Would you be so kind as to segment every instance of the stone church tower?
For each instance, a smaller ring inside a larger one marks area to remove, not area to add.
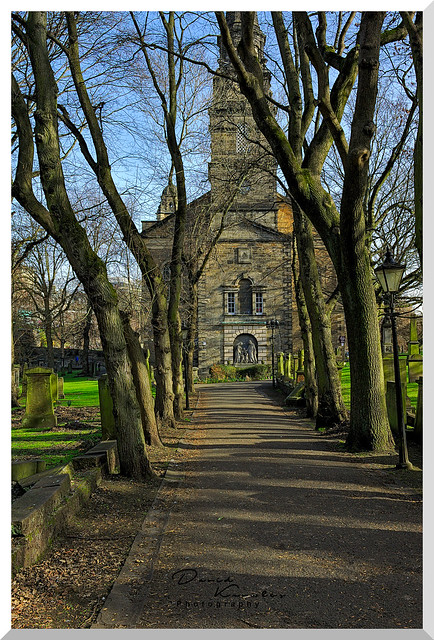
[[[211,190],[190,204],[190,228],[195,229],[194,222],[201,214],[209,220],[210,235],[219,228],[224,215],[224,229],[213,251],[199,283],[198,326],[196,361],[201,376],[206,376],[213,364],[271,363],[271,331],[266,324],[270,319],[277,320],[279,324],[274,333],[275,351],[292,351],[292,322],[293,308],[291,267],[292,245],[292,212],[290,203],[276,192],[276,163],[254,121],[249,104],[240,91],[236,82],[224,77],[215,76],[213,82],[213,97],[209,112],[209,126],[211,142],[211,157],[208,173]],[[165,187],[155,223],[143,222],[143,232],[163,269],[170,258],[170,239],[173,222],[170,208],[177,205],[172,189]],[[265,66],[264,51],[265,36],[256,23],[255,28],[256,49],[264,70],[264,77],[269,91],[269,74]],[[227,12],[227,19],[235,45],[240,37],[240,12]],[[234,75],[225,51],[220,42],[219,70],[226,75]],[[188,241],[192,243],[192,232]]]

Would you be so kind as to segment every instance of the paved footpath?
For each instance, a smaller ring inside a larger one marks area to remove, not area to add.
[[[308,421],[294,417],[265,394],[267,382],[200,385],[200,399],[193,419],[204,435],[186,446],[199,450],[190,460],[170,469],[152,509],[134,543],[128,559],[93,628],[212,628],[233,629],[422,628],[422,510],[420,497],[408,489],[398,489],[385,482],[386,472],[368,467],[350,455],[332,450],[330,439],[315,432]]]

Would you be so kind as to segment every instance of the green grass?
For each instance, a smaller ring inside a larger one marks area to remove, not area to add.
[[[11,437],[12,451],[12,459],[18,459],[40,457],[46,461],[47,468],[67,463],[74,457],[101,440],[101,429],[89,424],[89,428],[80,430],[45,431],[38,429],[13,429]],[[75,407],[99,407],[98,381],[92,378],[80,377],[75,374],[65,374],[64,379],[64,389],[65,399],[59,400],[56,405]],[[25,407],[25,398],[21,398],[20,403]]]
[[[350,409],[350,367],[348,361],[344,366],[341,372],[341,378],[343,399],[345,404],[348,409]],[[407,395],[411,402],[413,408],[416,409],[417,401],[418,389],[418,385],[415,381],[415,383],[407,383]],[[402,356],[400,357],[404,358],[407,356]]]
[[[36,429],[13,429],[11,439],[13,459],[20,459],[40,457],[46,461],[47,467],[68,463],[73,457],[100,441],[101,437],[101,432],[99,428],[91,427],[89,429],[57,431],[44,431]]]
[[[90,407],[99,406],[98,381],[92,378],[80,377],[74,374],[66,374],[64,377],[64,389],[65,399],[59,400],[58,404],[69,407],[68,402],[70,402],[70,406],[81,407]]]
[[[74,372],[74,374],[65,374],[64,379],[64,392],[65,398],[58,401],[57,404],[61,406],[86,407],[90,407],[99,406],[98,382],[95,378],[77,376]],[[25,397],[20,397],[20,404],[25,407]]]

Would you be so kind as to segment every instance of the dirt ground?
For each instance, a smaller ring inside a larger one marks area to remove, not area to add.
[[[41,561],[17,573],[12,582],[11,597],[12,604],[11,625],[12,629],[87,629],[94,622],[127,556],[132,543],[153,502],[169,460],[182,460],[195,454],[191,449],[177,449],[179,440],[193,439],[190,421],[192,411],[185,413],[186,422],[178,424],[178,429],[166,429],[161,433],[165,449],[148,447],[148,453],[157,477],[146,484],[135,482],[121,476],[106,478],[91,496],[87,504],[73,519],[67,533],[56,539]],[[69,423],[79,423],[84,417],[83,410],[69,408],[66,418]]]
[[[176,448],[180,439],[194,445],[202,436],[200,425],[190,425],[191,411],[183,424],[178,424],[178,429],[164,432],[161,437],[167,446],[163,449],[149,448],[149,455],[158,477],[145,485],[119,476],[106,479],[92,495],[88,503],[75,517],[67,533],[54,541],[49,551],[41,561],[17,574],[12,583],[12,629],[51,629],[55,628],[86,629],[94,623],[114,582],[160,486],[162,477],[169,461],[173,459],[180,462],[192,461],[197,454],[194,447]],[[384,483],[399,486],[412,486],[418,493],[422,486],[422,462],[420,446],[409,443],[410,459],[418,468],[417,472],[396,472],[393,467],[397,460],[395,456],[380,456],[347,454],[357,462],[364,461],[373,471],[380,474]],[[344,439],[345,433],[336,433],[336,439],[330,446],[343,449],[339,441]],[[269,395],[281,405],[283,396],[270,388]],[[69,412],[68,422],[80,421],[80,415]],[[300,415],[300,411],[287,409],[289,414]]]

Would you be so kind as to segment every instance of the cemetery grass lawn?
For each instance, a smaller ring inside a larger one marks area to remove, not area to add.
[[[350,409],[350,367],[349,362],[346,362],[341,372],[341,379],[343,399],[345,404],[348,409]],[[407,383],[407,395],[411,402],[412,406],[414,410],[416,409],[418,390],[418,386],[417,382],[413,383]]]
[[[45,460],[47,468],[53,467],[62,464],[67,464],[74,456],[82,454],[101,440],[101,429],[99,413],[99,407],[64,407],[60,406],[55,409],[58,422],[57,427],[48,430],[34,429],[22,429],[21,426],[24,409],[19,409],[13,412],[11,442],[12,460],[20,460],[32,458],[41,458]]]
[[[165,448],[148,447],[148,454],[157,477],[148,483],[135,482],[119,475],[105,478],[84,506],[72,519],[65,534],[55,539],[45,557],[34,565],[20,571],[12,581],[12,629],[88,629],[94,622],[129,552],[131,546],[152,504],[170,460],[185,461],[197,456],[197,447],[178,447],[179,440],[183,439],[196,444],[202,433],[190,427],[191,411],[185,413],[185,421],[179,424],[177,429],[164,429],[161,433]],[[191,399],[191,406],[195,406],[195,395]]]

